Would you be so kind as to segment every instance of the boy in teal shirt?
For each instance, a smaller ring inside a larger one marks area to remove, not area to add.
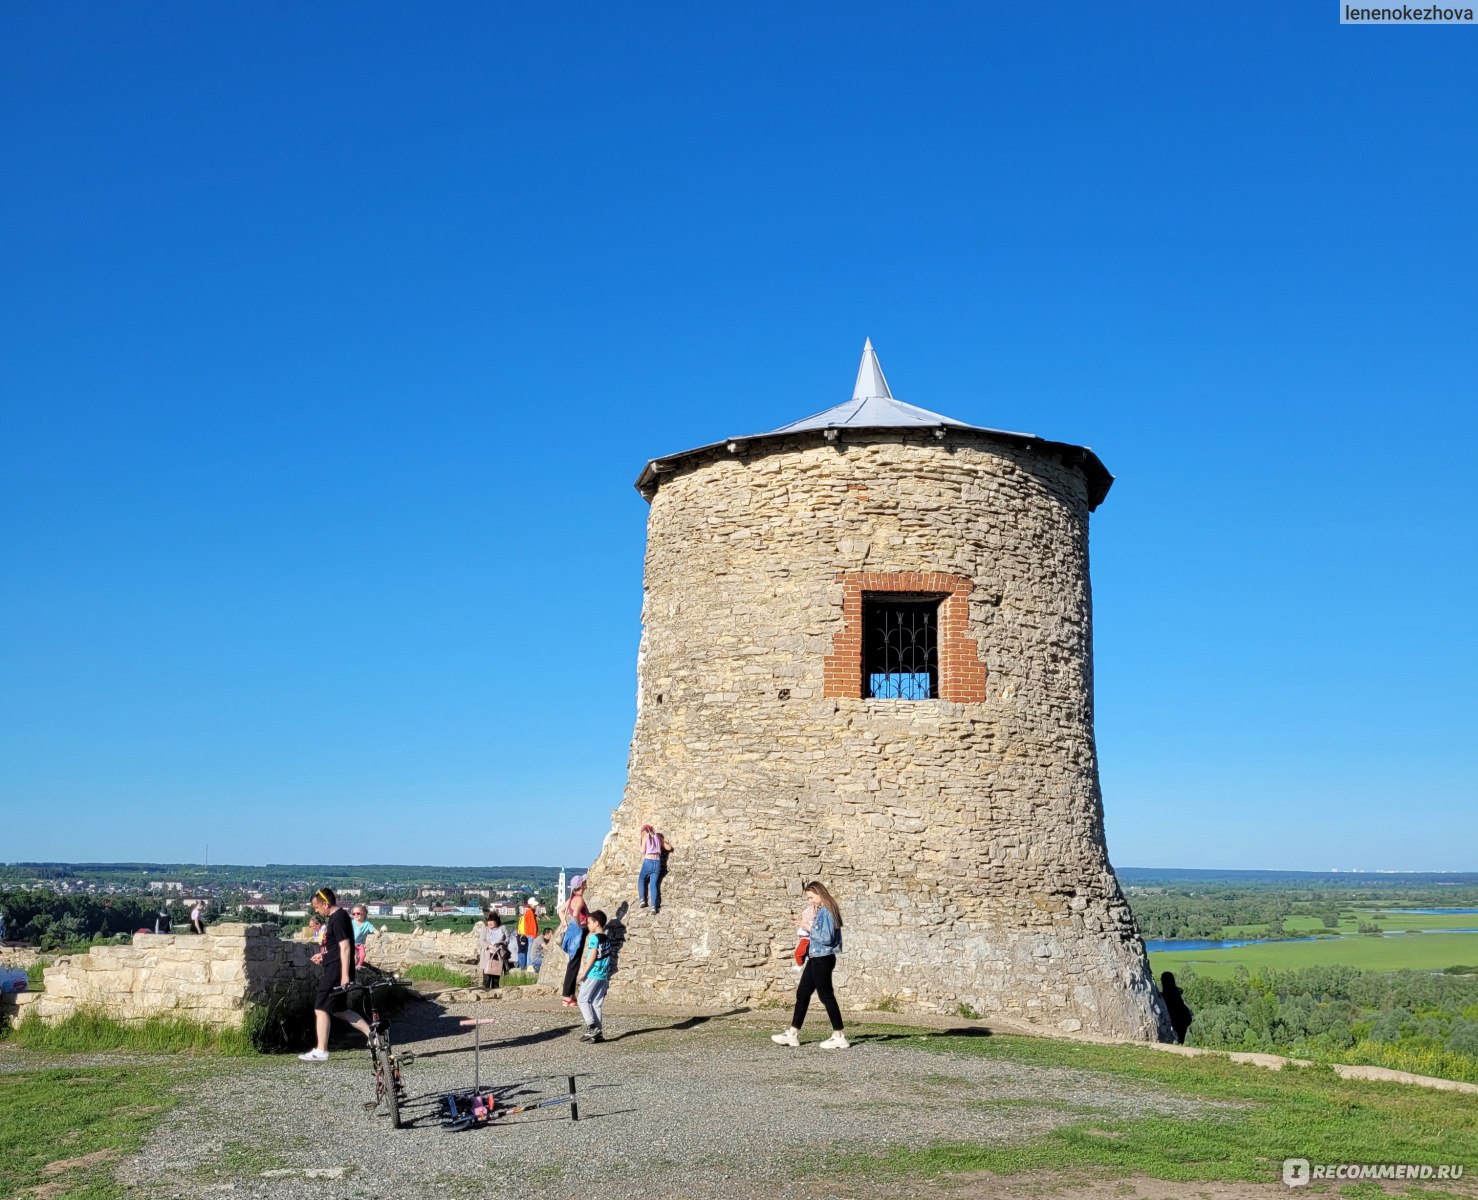
[[[604,999],[608,989],[611,964],[609,937],[606,933],[607,918],[603,911],[597,910],[589,913],[584,953],[578,978],[579,983],[578,1004],[587,1027],[580,1040],[598,1044],[604,1040],[602,1015]]]

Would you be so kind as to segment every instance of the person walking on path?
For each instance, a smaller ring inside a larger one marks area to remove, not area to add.
[[[582,874],[575,877],[571,882],[571,892],[563,909],[560,941],[561,947],[569,957],[562,983],[562,1003],[569,1008],[577,1005],[575,994],[589,912],[584,895],[586,876]]]
[[[322,888],[312,898],[312,909],[326,922],[323,949],[314,957],[322,961],[322,969],[314,1004],[316,1047],[298,1057],[303,1061],[320,1062],[328,1060],[328,1044],[331,1018],[336,1017],[349,1023],[369,1040],[372,1032],[364,1019],[348,1007],[348,987],[355,977],[353,924],[348,913],[337,906],[336,895],[331,888]]]
[[[498,912],[491,910],[487,912],[485,925],[480,928],[478,940],[480,969],[482,973],[482,984],[484,991],[499,988],[502,975],[508,970],[512,957],[508,930],[502,924]]]
[[[521,970],[528,967],[531,945],[538,936],[538,916],[534,909],[534,899],[530,897],[520,915],[517,929],[518,937],[518,966]]]
[[[610,940],[606,933],[606,913],[596,910],[589,913],[585,947],[580,960],[579,978],[580,984],[578,1003],[587,1028],[580,1040],[592,1043],[604,1042],[603,1019],[603,1005],[609,984],[611,960],[610,955]]]
[[[202,902],[197,900],[191,910],[189,916],[192,933],[204,935],[205,930],[203,916]]]
[[[799,1031],[805,1019],[812,994],[818,994],[826,1011],[833,1031],[831,1037],[820,1043],[822,1049],[847,1049],[850,1044],[845,1036],[841,1014],[833,989],[832,978],[837,955],[842,949],[842,917],[839,907],[823,883],[812,880],[804,889],[808,904],[800,919],[798,934],[808,942],[802,975],[797,987],[795,1003],[790,1028],[772,1036],[772,1042],[791,1047],[799,1047]]]
[[[638,880],[639,904],[644,908],[650,907],[654,915],[660,910],[660,884],[665,855],[672,851],[671,845],[663,834],[655,830],[651,824],[643,824],[639,836],[643,858]]]

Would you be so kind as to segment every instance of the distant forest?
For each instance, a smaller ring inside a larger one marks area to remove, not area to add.
[[[1389,899],[1386,892],[1409,889],[1478,889],[1478,872],[1389,872],[1222,870],[1168,868],[1115,867],[1115,872],[1122,885],[1129,887],[1169,887],[1185,891],[1207,888],[1248,890],[1329,891],[1373,891],[1382,893],[1382,900]],[[1463,903],[1452,899],[1451,904]]]
[[[19,862],[0,865],[0,886],[81,880],[102,886],[145,889],[152,881],[178,881],[188,885],[208,883],[216,888],[257,888],[264,891],[293,890],[307,884],[340,888],[372,884],[388,888],[439,886],[451,888],[515,886],[551,887],[557,882],[560,867],[526,865],[475,867],[452,867],[379,864],[358,865],[294,864],[241,865],[120,862],[116,863],[49,863]],[[568,867],[570,875],[584,868]]]

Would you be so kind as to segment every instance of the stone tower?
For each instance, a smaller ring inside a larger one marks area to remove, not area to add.
[[[589,879],[589,899],[625,924],[617,987],[631,997],[704,1005],[788,1001],[797,979],[789,961],[803,881],[822,878],[843,907],[845,946],[835,977],[842,1006],[955,1013],[961,1004],[1058,1028],[1154,1040],[1169,1031],[1139,937],[1106,856],[1093,727],[1088,519],[1113,482],[1096,455],[1082,447],[964,424],[893,399],[869,341],[850,401],[787,426],[651,460],[636,483],[650,506],[635,726],[624,798]],[[635,905],[641,824],[651,821],[675,846],[656,917]]]

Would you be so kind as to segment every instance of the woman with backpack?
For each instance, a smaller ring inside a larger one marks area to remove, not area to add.
[[[571,893],[562,911],[563,922],[560,932],[560,946],[569,957],[562,983],[562,1003],[568,1007],[577,1007],[576,987],[585,940],[589,912],[584,895],[586,876],[582,874],[575,877],[571,882]]]
[[[847,1049],[850,1045],[844,1034],[843,1023],[832,985],[836,956],[842,949],[842,917],[839,907],[823,883],[812,880],[804,889],[808,904],[799,921],[800,944],[797,948],[797,960],[804,956],[804,966],[797,990],[790,1028],[772,1036],[772,1042],[791,1047],[799,1047],[799,1032],[806,1016],[812,994],[818,994],[832,1026],[832,1036],[819,1044],[822,1049]]]

